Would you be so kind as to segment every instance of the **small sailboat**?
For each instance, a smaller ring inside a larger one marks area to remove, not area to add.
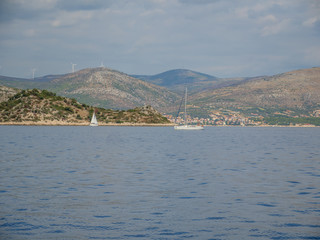
[[[177,130],[203,130],[204,128],[203,126],[197,125],[188,125],[187,120],[187,89],[186,87],[185,94],[185,101],[184,118],[184,125],[180,125],[174,126],[174,129]]]
[[[98,123],[96,117],[95,112],[93,112],[92,118],[89,126],[98,126]]]

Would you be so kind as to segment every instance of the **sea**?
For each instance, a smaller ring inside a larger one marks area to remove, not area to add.
[[[128,127],[106,126],[96,127],[74,126],[0,126],[0,239],[209,239],[213,240],[224,239],[244,240],[257,239],[320,239],[320,128],[260,127],[207,127],[201,131],[178,131],[170,127]]]

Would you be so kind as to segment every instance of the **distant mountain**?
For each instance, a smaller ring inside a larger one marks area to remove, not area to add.
[[[67,125],[71,124],[84,125],[88,125],[94,110],[95,109],[98,121],[100,125],[117,123],[146,124],[166,124],[170,122],[150,106],[144,106],[126,111],[105,109],[102,108],[94,108],[85,104],[81,104],[74,99],[67,98],[59,96],[52,92],[45,90],[31,89],[33,90],[23,90],[12,96],[6,101],[0,102],[0,123],[8,124],[37,124],[60,125]],[[4,93],[0,91],[0,97]]]
[[[76,98],[81,102],[102,107],[118,109],[127,109],[145,105],[150,105],[158,109],[162,109],[173,104],[177,100],[178,96],[165,88],[145,82],[118,71],[106,68],[94,68],[90,69],[85,69],[50,81],[50,85],[48,89],[64,96]]]
[[[244,111],[244,112],[253,110],[267,113],[268,111],[271,113],[288,110],[297,112],[297,114],[310,113],[315,110],[320,108],[320,67],[317,68],[305,69],[293,71],[272,76],[267,76],[248,79],[245,81],[241,81],[233,86],[224,87],[224,88],[206,90],[193,95],[190,100],[194,104],[208,110],[221,108],[226,109],[236,109]]]
[[[298,70],[272,76],[264,76],[249,78],[243,78],[223,79],[188,70],[173,70],[152,76],[140,75],[133,75],[141,79],[138,79],[118,71],[106,68],[91,68],[64,75],[51,75],[34,79],[25,79],[0,76],[0,85],[18,88],[29,89],[37,88],[51,91],[63,96],[77,99],[79,102],[100,107],[116,109],[128,109],[146,105],[150,105],[163,112],[175,114],[178,110],[182,94],[187,85],[189,94],[188,101],[188,112],[196,116],[207,116],[217,109],[228,109],[232,111],[239,111],[245,115],[253,113],[260,115],[281,114],[286,111],[291,116],[305,115],[309,116],[313,111],[320,110],[320,67]]]
[[[4,76],[0,76],[0,85],[1,85],[14,88],[24,89],[41,88],[42,85],[43,87],[43,83],[35,81],[32,79],[19,78]]]
[[[34,82],[50,82],[52,80],[59,78],[61,78],[67,75],[68,74],[62,74],[58,75],[48,75],[40,77],[38,77],[31,80]]]
[[[216,77],[201,73],[185,69],[176,69],[174,70],[170,70],[159,74],[148,76],[150,75],[132,75],[133,77],[141,79],[152,83],[155,84],[166,87],[170,86],[183,84],[187,84],[204,81],[210,81],[218,79]]]
[[[169,91],[165,88],[155,85],[146,82],[129,76],[129,75],[110,69],[102,67],[104,68],[94,68],[84,69],[73,73],[62,75],[52,75],[34,79],[20,79],[16,78],[0,77],[0,84],[7,86],[26,89],[30,89],[34,88],[45,89],[52,91],[62,96],[74,98],[81,102],[92,105],[106,108],[121,109],[127,109],[145,105],[150,105],[160,110],[162,110],[174,104],[179,97],[177,94]]]
[[[165,87],[171,90],[179,93],[183,92],[185,87],[188,87],[189,92],[192,93],[214,86],[218,83],[219,79],[215,77],[210,75],[189,70],[185,69],[175,69],[158,74],[154,75],[131,75],[131,76],[157,85]]]

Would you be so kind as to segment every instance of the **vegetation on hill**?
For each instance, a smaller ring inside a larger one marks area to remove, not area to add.
[[[278,125],[282,126],[297,125],[311,125],[320,126],[320,118],[318,117],[300,117],[296,118],[285,116],[271,116],[273,117],[268,117],[264,118],[264,122],[268,125]]]
[[[113,123],[147,123],[160,124],[169,123],[168,120],[150,106],[140,107],[126,111],[97,108],[80,103],[75,99],[58,96],[55,93],[44,90],[32,89],[34,90],[23,90],[10,97],[8,101],[2,102],[0,104],[0,121],[3,122],[61,122],[72,123],[89,123],[91,117],[94,111],[96,111],[97,118],[100,124]]]
[[[170,70],[159,74],[153,75],[131,75],[134,77],[154,84],[165,87],[175,92],[183,93],[185,87],[187,86],[190,93],[194,93],[209,87],[216,85],[219,79],[213,76],[185,69],[176,69]]]
[[[124,73],[104,67],[98,68],[88,68],[76,72],[63,75],[52,75],[34,79],[22,79],[0,76],[0,84],[11,87],[14,87],[22,89],[30,89],[34,88],[41,89],[46,89],[64,97],[75,98],[79,101],[87,104],[105,108],[118,109],[130,109],[137,106],[150,105],[162,111],[169,106],[174,105],[179,96],[176,94],[163,87],[156,85],[131,77]]]
[[[132,76],[158,85],[167,87],[168,86],[178,85],[180,84],[184,85],[189,83],[193,83],[203,81],[209,81],[218,79],[216,77],[201,73],[185,69],[173,69],[175,70],[170,70],[159,74],[153,75],[132,75]]]
[[[0,86],[0,102],[6,101],[12,96],[19,92],[20,90],[17,89],[4,86]]]
[[[221,79],[204,74],[188,70],[173,70],[152,76],[139,76],[143,81],[121,72],[103,67],[104,68],[88,68],[73,73],[61,75],[52,75],[34,79],[22,79],[0,76],[0,84],[23,89],[30,88],[46,89],[64,97],[73,98],[80,102],[87,104],[105,108],[118,109],[131,109],[137,106],[150,105],[168,114],[176,115],[186,86],[188,87],[188,114],[194,117],[207,118],[211,116],[240,119],[247,118],[260,120],[264,118],[280,119],[283,115],[288,121],[288,118],[295,118],[294,123],[299,118],[303,119],[307,117],[319,117],[313,112],[320,111],[320,67],[298,70],[272,76],[264,76],[248,78]],[[78,109],[81,119],[85,118]],[[277,120],[279,124],[284,121]]]
[[[191,96],[190,100],[195,106],[200,106],[208,112],[218,109],[228,109],[240,112],[247,116],[257,114],[264,117],[268,117],[279,114],[291,117],[302,117],[311,116],[314,111],[320,109],[320,68],[313,68],[294,71],[273,76],[252,78],[248,81],[244,81],[238,84],[218,89],[209,89]]]

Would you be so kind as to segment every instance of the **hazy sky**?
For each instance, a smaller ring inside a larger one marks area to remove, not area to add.
[[[197,71],[220,77],[271,75],[296,69],[320,66],[320,0],[314,0],[0,0],[0,75],[23,77],[32,77],[32,69],[36,69],[35,76],[72,72],[71,62],[77,64],[74,69],[78,70],[89,67],[99,67],[103,61],[104,66],[130,74],[155,74],[172,69],[183,68]]]

